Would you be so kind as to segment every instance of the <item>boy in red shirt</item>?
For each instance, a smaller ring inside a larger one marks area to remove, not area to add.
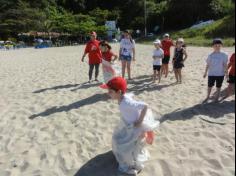
[[[166,79],[167,78],[169,71],[169,70],[170,54],[171,56],[170,51],[170,50],[172,46],[175,46],[173,42],[170,38],[170,35],[169,34],[165,34],[164,37],[164,39],[162,41],[162,48],[164,51],[164,58],[162,64],[163,64],[162,67],[162,74],[165,74]]]
[[[228,97],[232,95],[234,86],[235,84],[235,53],[231,56],[230,61],[228,65],[229,75],[228,83],[229,83],[227,95]]]
[[[101,51],[99,47],[99,43],[101,43],[97,40],[97,36],[96,32],[93,32],[90,34],[91,40],[87,43],[84,54],[82,58],[82,62],[84,62],[84,60],[87,54],[88,54],[89,60],[89,84],[92,80],[92,78],[94,67],[95,69],[95,81],[99,82],[98,81],[99,71],[99,67],[102,61],[102,55]]]

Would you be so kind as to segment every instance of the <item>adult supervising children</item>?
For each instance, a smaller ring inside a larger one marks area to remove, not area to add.
[[[84,53],[83,57],[82,58],[82,62],[84,62],[84,60],[87,54],[88,54],[89,60],[89,83],[91,83],[92,79],[92,77],[94,69],[95,67],[95,81],[97,81],[98,83],[99,69],[100,65],[102,61],[102,54],[99,46],[100,42],[97,40],[97,36],[96,32],[92,32],[90,35],[91,40],[87,43]]]

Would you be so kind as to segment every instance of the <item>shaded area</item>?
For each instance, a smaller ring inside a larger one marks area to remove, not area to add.
[[[81,100],[65,106],[57,107],[53,107],[42,112],[41,113],[30,116],[29,119],[33,119],[41,116],[42,117],[50,116],[51,115],[57,113],[64,112],[68,112],[74,109],[77,109],[86,106],[91,105],[97,103],[101,101],[107,101],[109,98],[107,94],[98,94],[94,95],[85,99]]]
[[[79,84],[68,84],[68,85],[54,86],[56,87],[42,89],[32,92],[35,93],[40,93],[52,90],[56,90],[63,89],[73,88],[81,85]]]
[[[168,85],[161,85],[155,84],[154,85],[152,76],[148,75],[150,76],[142,76],[134,78],[134,80],[129,82],[129,91],[134,93],[134,94],[138,95],[144,92],[145,91],[149,92],[156,91],[160,91],[165,88],[172,87],[170,86],[174,86],[177,84],[173,83],[172,83]]]
[[[89,161],[83,166],[79,169],[79,171],[73,176],[117,176],[117,172],[118,164],[114,156],[111,150],[110,152],[103,154],[97,156]]]
[[[88,89],[92,87],[97,87],[103,83],[95,82],[97,83],[90,84],[92,83],[82,84],[82,85],[77,87],[77,88],[70,90],[73,92],[74,92],[81,89]]]
[[[87,83],[77,84],[73,84],[63,85],[57,86],[50,88],[41,89],[33,92],[34,93],[41,93],[52,90],[68,89],[73,88],[75,88],[70,91],[75,91],[81,89],[87,89],[93,87],[99,86],[102,83],[97,83],[91,84],[93,83],[89,83],[85,82]]]
[[[207,116],[211,118],[215,118],[215,119],[223,117],[223,116],[228,114],[235,113],[235,100],[231,100],[233,101],[226,101],[219,103],[200,104],[198,104],[192,107],[185,109],[181,110],[177,110],[168,114],[164,115],[161,119],[161,123],[162,123],[168,120],[170,121],[187,120],[192,119],[194,116],[201,115]]]

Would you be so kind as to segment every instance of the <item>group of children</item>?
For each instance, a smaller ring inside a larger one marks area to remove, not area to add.
[[[118,171],[122,173],[136,175],[141,172],[144,167],[144,162],[148,160],[149,154],[145,147],[146,144],[152,144],[154,140],[154,131],[159,125],[159,121],[155,120],[151,110],[146,103],[134,100],[132,95],[127,93],[127,83],[122,74],[123,77],[115,77],[108,81],[100,87],[108,90],[108,94],[112,99],[117,101],[121,114],[120,124],[115,129],[112,140],[112,149],[117,161],[118,161],[119,165]],[[153,65],[154,73],[153,78],[155,82],[158,76],[159,83],[161,80],[161,75],[164,74],[167,78],[169,71],[170,53],[170,49],[173,45],[175,48],[175,53],[172,61],[177,83],[182,83],[182,75],[181,71],[188,56],[186,51],[186,47],[184,43],[184,39],[181,38],[177,40],[176,44],[173,43],[168,34],[166,34],[163,41],[157,40],[154,42],[155,48],[153,55]],[[235,53],[231,58],[228,64],[228,56],[220,50],[223,45],[223,41],[220,39],[214,39],[213,44],[214,52],[210,54],[207,60],[207,65],[204,78],[208,75],[208,95],[206,101],[210,98],[212,88],[216,82],[217,88],[217,94],[216,101],[219,101],[219,94],[226,74],[227,75],[229,84],[228,95],[232,94],[233,87],[235,83]],[[87,45],[85,53],[82,60],[83,61],[86,54],[90,52],[90,56],[96,56],[110,63],[118,59],[118,55],[114,54],[111,50],[111,46],[106,42],[98,42],[94,40]],[[135,55],[134,45],[133,45],[131,40],[126,39],[126,45],[130,45],[130,49],[126,54],[122,56],[121,60],[130,63],[132,59],[131,53],[133,50]],[[98,64],[89,62],[95,66],[90,66],[91,69]],[[94,54],[99,50],[101,51],[99,55]]]
[[[170,38],[169,34],[165,34],[164,36],[164,40],[163,41],[157,40],[154,42],[155,49],[153,53],[153,68],[154,72],[153,77],[153,81],[156,82],[158,76],[159,83],[161,82],[161,78],[163,74],[164,74],[166,78],[168,77],[169,69],[170,56],[171,54],[170,50],[172,46],[175,46],[175,49],[173,61],[172,60],[173,65],[173,69],[175,74],[177,84],[178,83],[182,83],[182,68],[184,67],[184,63],[186,60],[188,56],[186,50],[186,49],[183,38],[179,38],[175,45],[174,43]]]

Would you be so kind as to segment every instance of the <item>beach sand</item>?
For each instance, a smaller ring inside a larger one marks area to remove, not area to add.
[[[88,81],[88,64],[79,62],[85,46],[77,46],[75,47],[55,48],[39,50],[31,49],[26,49],[11,51],[0,51],[0,176],[116,176],[117,165],[111,151],[111,141],[113,130],[119,120],[120,116],[117,103],[109,100],[104,91],[99,89],[96,83],[89,85],[84,83]],[[136,95],[136,99],[147,102],[162,122],[161,127],[155,131],[156,135],[155,143],[148,147],[152,158],[146,163],[146,167],[139,176],[235,176],[235,101],[233,97],[227,99],[217,104],[211,103],[204,105],[200,104],[206,95],[207,80],[202,78],[205,67],[205,60],[212,48],[188,47],[189,58],[184,69],[184,80],[182,85],[174,85],[175,79],[172,73],[168,79],[163,79],[160,85],[151,83],[153,46],[137,45],[137,60],[133,67],[133,75],[134,79],[129,85],[130,90]],[[225,51],[231,55],[235,48],[226,48]],[[113,45],[114,51],[118,52],[118,45]],[[223,93],[227,85],[225,81]]]

